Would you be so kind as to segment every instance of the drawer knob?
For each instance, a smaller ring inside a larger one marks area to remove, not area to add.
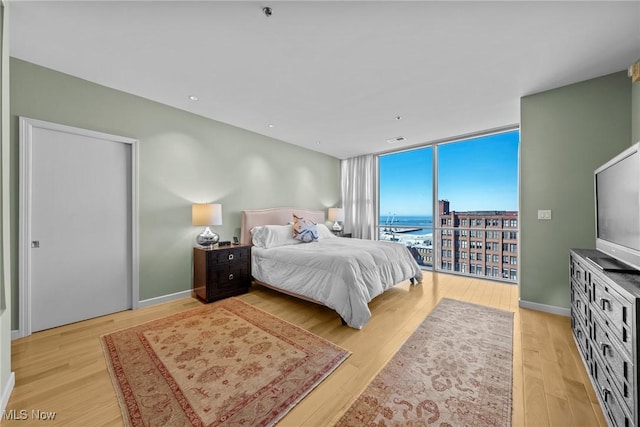
[[[602,297],[600,301],[602,310],[606,310],[608,307],[610,310],[611,304],[610,300],[603,298]]]
[[[233,280],[234,276],[233,274],[229,274],[229,280]]]
[[[602,353],[602,355],[606,357],[607,355],[607,349],[611,347],[606,343],[602,343],[601,341],[600,346]]]
[[[234,254],[229,254],[228,257],[229,260],[233,260],[234,258]]]

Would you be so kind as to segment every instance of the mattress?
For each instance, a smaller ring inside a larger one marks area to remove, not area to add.
[[[269,248],[252,247],[252,274],[254,278],[284,292],[300,295],[319,302],[336,311],[349,326],[359,329],[372,317],[368,305],[372,299],[400,282],[411,279],[422,280],[422,271],[406,247],[400,243],[343,238],[326,238],[316,242],[281,246]]]

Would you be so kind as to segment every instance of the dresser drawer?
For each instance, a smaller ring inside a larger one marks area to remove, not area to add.
[[[620,349],[611,338],[608,331],[601,326],[602,320],[596,317],[592,325],[593,344],[598,355],[603,364],[601,368],[605,370],[630,411],[634,406],[634,367],[625,352]]]
[[[629,415],[622,400],[618,395],[617,391],[603,368],[602,363],[599,358],[595,358],[593,365],[592,375],[595,382],[594,386],[602,404],[602,409],[612,426],[619,427],[635,427],[633,420]]]
[[[574,256],[571,256],[571,274],[572,282],[575,282],[578,287],[585,295],[589,296],[589,287],[590,283],[589,272],[582,263],[580,259]]]
[[[586,321],[576,312],[572,312],[571,319],[572,326],[574,338],[579,348],[580,353],[582,354],[585,359],[587,359],[588,353],[588,346],[589,340],[588,325]]]
[[[601,316],[605,324],[616,335],[609,337],[619,343],[630,357],[633,353],[632,322],[631,318],[633,313],[633,304],[623,298],[614,290],[604,282],[592,275],[592,287],[593,297],[592,307],[593,311]]]
[[[579,285],[572,281],[571,294],[571,304],[572,302],[571,310],[577,312],[582,316],[585,321],[590,321],[590,312],[588,300],[586,295],[582,293],[579,289]]]

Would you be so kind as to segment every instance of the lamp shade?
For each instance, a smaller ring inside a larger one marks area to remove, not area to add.
[[[328,217],[329,221],[333,221],[337,222],[338,221],[344,221],[344,212],[343,208],[329,208],[328,211]]]
[[[222,225],[222,211],[221,204],[192,204],[192,225],[197,226]]]

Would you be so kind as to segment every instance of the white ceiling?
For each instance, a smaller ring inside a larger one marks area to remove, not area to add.
[[[519,123],[519,97],[625,69],[640,58],[640,1],[613,2],[577,1],[564,2],[354,1],[140,1],[10,1],[10,55],[72,75],[339,158],[384,151]],[[390,145],[385,140],[402,135],[407,141]],[[272,17],[265,17],[261,8],[271,6]],[[190,94],[199,97],[197,102],[189,100]]]

